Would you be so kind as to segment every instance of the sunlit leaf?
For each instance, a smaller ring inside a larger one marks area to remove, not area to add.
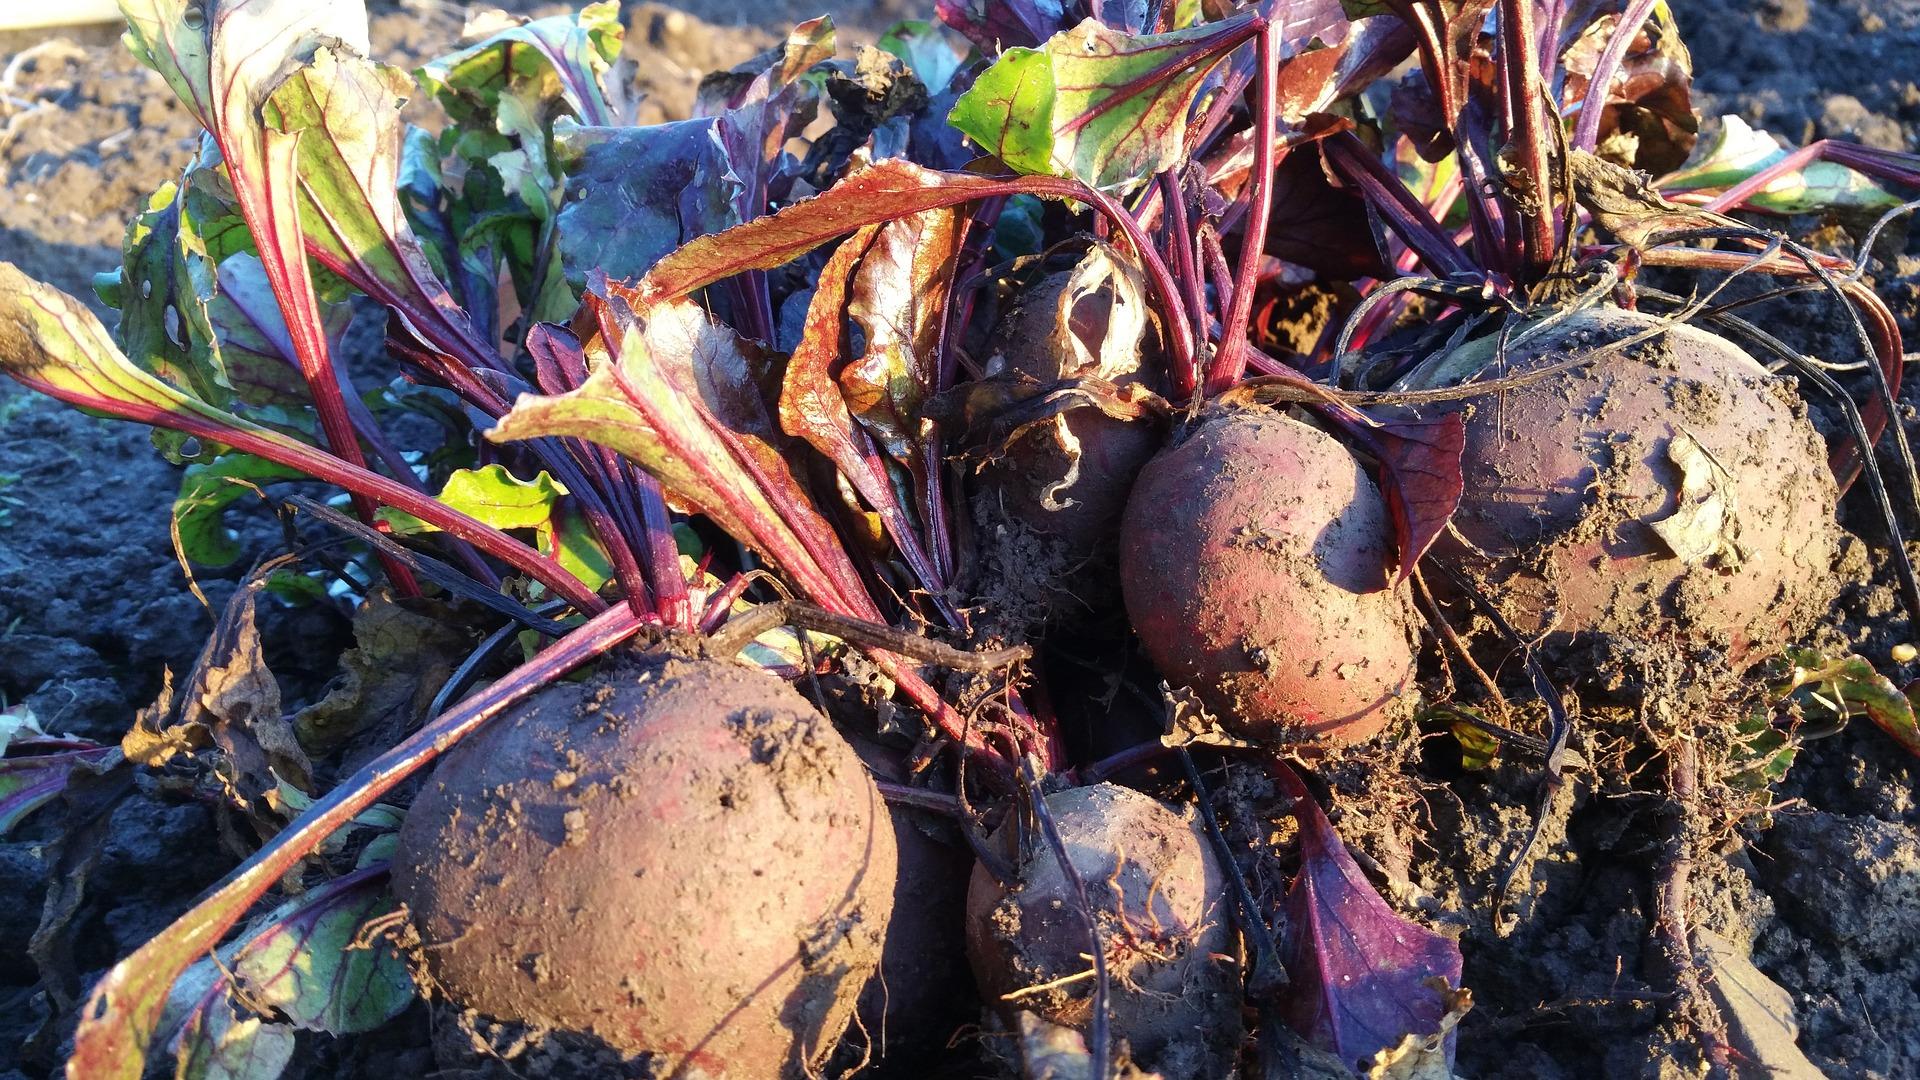
[[[455,302],[408,223],[400,201],[399,175],[403,143],[400,107],[412,89],[405,73],[335,47],[318,48],[310,63],[294,70],[266,102],[265,120],[274,130],[298,137],[299,212],[305,240],[323,263],[371,296],[400,312],[417,332],[470,362],[491,352],[491,346],[475,332],[468,316]]]
[[[1717,130],[1699,141],[1686,163],[1657,182],[1663,193],[1727,189],[1786,157],[1788,152],[1768,132],[1750,127],[1738,115],[1721,116]],[[1800,170],[1787,172],[1747,198],[1746,204],[1780,214],[1812,213],[1827,210],[1851,210],[1868,213],[1881,212],[1900,204],[1900,199],[1863,174],[1833,162],[1817,161]]]
[[[465,125],[494,123],[502,96],[518,92],[526,96],[544,96],[548,89],[564,100],[581,123],[608,126],[619,123],[600,80],[620,53],[623,32],[617,0],[604,0],[582,7],[577,13],[521,22],[513,21],[471,46],[428,63],[419,70],[420,83],[440,100],[457,122]],[[525,94],[530,83],[535,93]]]
[[[1799,700],[1808,716],[1844,721],[1862,712],[1909,752],[1920,756],[1920,727],[1913,698],[1920,683],[1903,693],[1890,679],[1876,671],[1870,661],[1856,654],[1828,658],[1810,650],[1790,649],[1791,673],[1773,687],[1778,697]]]
[[[1182,157],[1189,113],[1209,74],[1233,48],[1247,41],[1257,18],[1249,13],[1213,24],[1142,37],[1116,31],[1091,18],[1051,38],[1040,49],[1009,49],[958,101],[949,121],[1016,171],[1071,176],[1101,190],[1128,190]]]
[[[821,566],[820,558],[839,549],[799,492],[780,489],[735,432],[716,420],[714,406],[739,407],[743,402],[711,401],[706,394],[714,385],[742,391],[733,379],[701,387],[693,376],[726,353],[704,349],[717,343],[707,333],[652,335],[638,322],[624,326],[611,358],[593,369],[579,388],[558,396],[524,395],[486,436],[500,442],[551,435],[577,437],[615,449],[657,478],[668,492],[705,514],[729,534],[749,544],[793,578],[806,594],[823,604],[842,603],[856,581],[849,566],[837,574]],[[689,304],[654,309],[647,318],[681,328],[708,323],[708,316]],[[690,355],[674,357],[671,342],[694,349]]]

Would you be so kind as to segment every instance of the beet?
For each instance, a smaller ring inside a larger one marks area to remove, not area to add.
[[[1226,1076],[1241,1039],[1241,996],[1225,879],[1197,817],[1125,787],[1102,784],[1056,792],[1045,799],[1099,922],[1108,965],[1110,1033],[1128,1044],[1134,1060],[1170,1080]],[[1074,892],[1050,846],[1035,836],[1018,868],[1018,883],[1007,890],[982,866],[975,867],[968,895],[968,953],[981,991],[1009,1017],[1031,1010],[1052,1023],[1085,1029],[1091,1018],[1093,979],[1083,978],[1009,1000],[1004,996],[1090,971],[1090,942]],[[1007,824],[993,838],[1004,846],[1013,824]]]
[[[1194,689],[1226,728],[1255,741],[1315,737],[1345,744],[1369,738],[1408,710],[1417,640],[1410,594],[1405,585],[1389,588],[1393,535],[1386,505],[1374,482],[1342,444],[1316,428],[1270,411],[1249,409],[1218,414],[1148,465],[1136,484],[1121,529],[1120,569],[1127,611],[1146,653],[1169,682]]]
[[[1465,496],[1454,523],[1467,544],[1443,536],[1433,555],[1468,571],[1523,637],[1551,632],[1549,646],[1596,634],[1642,639],[1657,635],[1726,648],[1735,660],[1768,653],[1827,613],[1838,591],[1832,570],[1839,546],[1835,487],[1822,443],[1790,381],[1772,376],[1738,347],[1701,329],[1680,325],[1647,342],[1477,401],[1466,426]],[[1581,312],[1508,353],[1505,372],[1522,375],[1659,324],[1653,316],[1606,307]],[[1454,360],[1436,381],[1454,381],[1466,364]]]
[[[893,833],[877,790],[850,746],[793,689],[770,677],[726,662],[658,657],[586,685],[556,684],[451,750],[409,812],[394,861],[393,880],[423,939],[430,978],[456,1003],[492,1016],[593,1035],[620,1051],[649,1053],[659,1073],[761,1078],[809,1074],[845,1031],[861,989],[876,969],[892,902],[896,861]]]
[[[883,1080],[924,1076],[926,1063],[945,1054],[950,1037],[961,1027],[978,1019],[978,1000],[972,989],[965,951],[965,902],[972,855],[952,823],[911,807],[888,803],[898,861],[892,916],[887,926],[879,970],[860,996],[858,1016],[864,1033],[851,1033],[848,1041],[861,1049],[870,1048],[873,1070],[860,1074]],[[907,770],[892,750],[866,739],[852,738],[853,747],[874,774],[901,784],[908,780]],[[840,1060],[859,1061],[864,1054],[850,1053]]]
[[[1070,561],[1094,558],[1110,547],[1113,530],[1124,508],[1133,479],[1160,444],[1160,433],[1152,422],[1116,419],[1093,407],[1074,408],[1016,438],[981,474],[977,489],[995,519],[1018,523],[1038,535],[1060,541]],[[1093,375],[1121,387],[1140,382],[1140,348],[1145,308],[1138,291],[1114,277],[1099,277],[1107,264],[1102,260],[1075,272],[1051,274],[1024,292],[995,328],[989,343],[989,371],[1012,371],[1043,384],[1080,375]]]

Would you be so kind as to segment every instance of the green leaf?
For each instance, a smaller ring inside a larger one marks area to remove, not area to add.
[[[1824,716],[1842,722],[1862,712],[1911,754],[1920,755],[1920,728],[1913,696],[1920,688],[1920,683],[1903,693],[1889,678],[1878,673],[1866,658],[1853,654],[1830,659],[1810,650],[1798,649],[1787,652],[1792,665],[1790,674],[1774,686],[1778,696],[1798,700],[1808,716]]]
[[[1733,755],[1733,761],[1738,767],[1728,774],[1728,783],[1749,790],[1761,790],[1784,779],[1797,756],[1800,743],[1793,735],[1776,727],[1766,711],[1756,711],[1736,725],[1740,745]]]
[[[176,1063],[175,1080],[277,1080],[284,1072],[296,1048],[295,1032],[286,1025],[266,1022],[257,1016],[239,1017],[224,992],[190,1014],[175,1041]]]
[[[273,481],[305,478],[301,472],[256,456],[238,453],[225,455],[209,463],[193,463],[184,470],[180,489],[172,509],[181,551],[191,562],[210,567],[224,567],[234,562],[242,553],[232,531],[226,525],[223,512],[238,499],[253,493],[256,485]]]
[[[250,1002],[270,1009],[297,1028],[345,1035],[369,1031],[400,1013],[413,999],[415,991],[407,963],[390,944],[376,939],[371,945],[356,944],[365,925],[394,911],[397,905],[385,886],[384,867],[381,873],[348,875],[283,905],[265,918],[269,926],[242,946],[232,967]]]
[[[204,400],[224,404],[231,391],[207,307],[217,290],[214,264],[196,233],[184,218],[181,185],[169,180],[150,197],[146,208],[127,225],[120,293],[118,339],[130,358],[168,382],[187,389]]]
[[[617,0],[601,0],[574,13],[507,25],[472,46],[427,63],[417,73],[421,85],[438,99],[456,121],[464,125],[493,124],[502,95],[519,94],[525,100],[562,98],[582,123],[611,127],[619,122],[600,80],[621,51],[623,32]],[[527,134],[531,129],[519,126],[515,130]]]
[[[1731,188],[1788,155],[1770,133],[1750,127],[1737,114],[1721,116],[1718,131],[1700,140],[1686,163],[1657,182],[1663,193]],[[1878,213],[1899,205],[1901,200],[1865,175],[1837,163],[1820,161],[1781,176],[1747,199],[1749,205],[1782,215],[1838,210]]]
[[[1074,177],[1099,190],[1128,191],[1182,158],[1189,112],[1209,75],[1231,50],[1248,40],[1257,18],[1249,12],[1214,24],[1153,35],[1127,35],[1090,18],[1050,39],[1037,50],[1008,49],[956,103],[948,121],[1017,172]]]
[[[387,887],[386,866],[378,865],[337,878],[285,903],[259,919],[239,943],[222,950],[223,964],[214,965],[210,985],[189,1008],[174,1043],[177,1076],[222,1080],[275,1080],[290,1060],[296,1030],[320,1031],[338,1036],[368,1032],[400,1014],[416,997],[409,967],[396,948],[376,934],[362,942],[371,924],[398,909]],[[183,985],[195,988],[208,977],[182,979]],[[241,1018],[233,1006],[241,1002],[250,1014]]]
[[[1054,109],[1057,96],[1051,59],[1041,50],[1016,48],[1007,50],[956,102],[948,121],[1010,168],[1023,173],[1065,174],[1054,162]]]
[[[454,342],[464,358],[489,355],[492,349],[453,298],[409,224],[399,197],[404,138],[400,109],[413,87],[403,72],[339,48],[320,47],[309,62],[290,73],[265,104],[263,119],[272,130],[298,140],[298,216],[306,242],[323,262],[363,292],[398,310],[415,329],[443,346]]]

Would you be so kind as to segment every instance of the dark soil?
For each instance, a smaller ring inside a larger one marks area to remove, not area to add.
[[[1515,888],[1525,918],[1511,933],[1494,915],[1494,886],[1535,821],[1538,764],[1521,759],[1472,777],[1431,762],[1418,786],[1383,768],[1328,768],[1340,830],[1412,889],[1390,890],[1462,926],[1477,1007],[1461,1030],[1460,1067],[1464,1076],[1526,1078],[1676,1075],[1660,1019],[1665,984],[1647,954],[1651,875],[1664,829],[1657,774],[1601,774],[1600,738],[1619,717],[1587,716],[1589,765],[1552,801],[1532,865]],[[1829,1076],[1858,1080],[1920,1076],[1920,802],[1920,768],[1881,733],[1862,723],[1806,747],[1766,813],[1727,833],[1694,873],[1696,921],[1752,953],[1759,968],[1792,995],[1805,1053]],[[49,727],[113,741],[159,689],[162,668],[184,673],[212,625],[172,558],[166,520],[179,477],[149,446],[144,430],[85,417],[0,384],[0,697],[30,702]],[[115,266],[123,226],[151,187],[187,161],[196,132],[159,79],[127,58],[111,30],[0,36],[0,58],[37,48],[0,103],[0,257],[83,298],[92,273]],[[1825,135],[1920,151],[1920,2],[1689,0],[1675,9],[1696,62],[1695,106],[1709,117],[1732,111],[1795,142]],[[89,980],[180,912],[231,865],[209,809],[143,783],[112,817],[76,928],[75,973]],[[419,1007],[372,1037],[314,1043],[293,1076],[616,1076],[613,1061],[551,1041],[500,1070],[481,1070],[476,1046],[509,1046],[515,1034],[458,1014]],[[628,6],[628,54],[637,59],[643,121],[685,115],[696,74],[739,61],[819,5],[798,0],[745,7],[698,0],[683,11],[647,3]],[[47,809],[0,846],[0,1080],[50,1076],[62,1058],[58,1035],[30,1045],[50,1006],[27,955],[63,814]],[[1887,568],[1851,540],[1837,634],[1881,665],[1905,636]],[[387,61],[411,63],[455,39],[460,9],[427,1],[375,10],[375,48]],[[275,672],[327,672],[345,639],[339,614],[313,608],[265,617],[264,636],[314,655],[274,662]],[[1777,302],[1766,323],[1821,356],[1851,359],[1847,329],[1821,297]],[[1873,272],[1911,344],[1920,338],[1920,244],[1887,244]],[[239,570],[281,544],[270,520],[242,515],[244,553],[237,569],[200,578],[216,610]],[[841,20],[869,31],[921,6],[888,0]],[[1883,537],[1857,489],[1842,505],[1842,522],[1872,541]],[[511,2],[517,10],[557,11],[560,5]]]

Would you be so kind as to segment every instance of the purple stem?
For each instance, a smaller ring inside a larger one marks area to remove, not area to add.
[[[1611,81],[1623,61],[1628,50],[1660,0],[1630,0],[1622,14],[1613,36],[1597,60],[1578,118],[1571,144],[1572,149],[1592,152],[1597,144],[1598,131],[1608,98]]]
[[[1356,186],[1365,200],[1438,277],[1469,276],[1473,271],[1472,264],[1432,215],[1350,130],[1327,137],[1322,143],[1328,162],[1342,179]]]

